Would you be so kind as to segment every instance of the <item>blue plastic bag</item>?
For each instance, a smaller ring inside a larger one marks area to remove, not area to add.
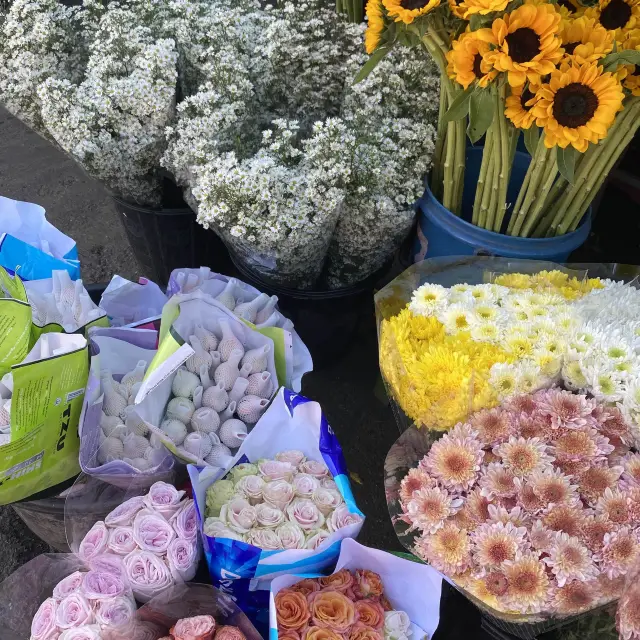
[[[36,204],[13,200],[0,196],[0,264],[13,274],[17,272],[23,280],[38,280],[51,278],[53,270],[67,270],[72,280],[80,278],[80,265],[75,241],[64,234],[47,221],[44,208]]]
[[[282,387],[268,409],[250,433],[227,468],[220,470],[204,469],[189,465],[189,472],[193,486],[205,555],[214,586],[231,595],[265,637],[268,627],[269,588],[274,577],[290,573],[314,573],[332,570],[339,555],[342,539],[356,537],[361,529],[364,517],[355,502],[340,444],[322,412],[319,404]],[[349,511],[360,516],[359,521],[336,531],[314,550],[301,549],[267,551],[243,542],[226,538],[214,538],[204,534],[206,489],[215,481],[224,477],[230,469],[242,462],[255,462],[262,458],[274,458],[277,453],[292,449],[301,450],[308,459],[324,462],[328,467]]]

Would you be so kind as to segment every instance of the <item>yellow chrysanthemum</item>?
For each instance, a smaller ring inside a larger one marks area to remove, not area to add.
[[[560,26],[560,34],[567,59],[583,64],[597,61],[612,51],[614,38],[612,33],[608,31],[593,18],[583,16],[574,20],[563,20]]]
[[[384,17],[382,0],[368,0],[366,7],[367,27],[365,34],[365,49],[368,54],[372,54],[379,45],[381,41],[381,36],[384,29]]]
[[[538,100],[533,108],[538,126],[543,127],[545,135],[544,142],[548,148],[555,146],[565,148],[570,144],[580,152],[586,151],[589,142],[596,143],[605,137],[609,128],[614,121],[617,112],[622,109],[622,102],[624,95],[620,82],[609,72],[605,72],[595,63],[577,66],[564,65],[552,73],[549,83],[542,86],[538,92]]]
[[[467,10],[467,4],[462,0],[448,0],[449,7],[452,13],[456,16],[460,18],[464,18]]]
[[[536,120],[532,113],[531,108],[535,104],[537,85],[524,84],[516,87],[511,87],[511,95],[506,98],[505,105],[505,115],[518,129],[529,129]]]
[[[561,41],[557,34],[561,17],[552,4],[526,4],[493,21],[491,30],[483,30],[479,37],[484,38],[496,48],[484,57],[496,70],[507,72],[509,84],[513,86],[521,86],[528,80],[533,83],[538,83],[541,76],[551,73],[562,57]]]
[[[585,16],[596,19],[604,28],[613,33],[617,41],[620,42],[635,29],[640,28],[640,0],[600,0],[598,6],[589,8],[585,12]]]
[[[440,0],[381,0],[389,15],[395,22],[403,22],[406,24],[410,24],[417,18],[428,13],[440,5]]]
[[[463,15],[464,19],[469,19],[474,14],[479,14],[484,15],[495,12],[504,10],[510,0],[466,0],[464,2],[466,10]]]
[[[626,73],[623,82],[623,86],[635,96],[640,96],[640,65],[626,65],[625,68]],[[621,45],[620,49],[640,51],[640,29],[630,35]]]
[[[578,298],[596,289],[601,289],[605,286],[599,278],[579,279],[575,277],[570,277],[567,273],[557,270],[549,271],[544,270],[532,275],[518,273],[498,275],[493,283],[513,289],[532,289],[535,293],[550,294],[558,294],[569,300]],[[548,305],[548,299],[543,302]]]
[[[481,87],[485,87],[497,76],[497,72],[493,70],[483,57],[490,49],[489,44],[478,36],[478,31],[462,33],[459,38],[452,43],[452,48],[447,54],[447,58],[452,70],[454,79],[466,89],[475,81]]]

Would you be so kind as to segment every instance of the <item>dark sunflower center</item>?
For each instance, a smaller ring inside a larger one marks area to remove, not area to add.
[[[478,78],[482,78],[483,74],[481,69],[482,55],[478,53],[476,53],[474,58],[473,65],[473,69],[474,75]]]
[[[422,8],[428,4],[429,0],[400,0],[400,4],[404,9],[409,10],[416,10]]]
[[[564,7],[571,13],[575,13],[576,9],[576,7],[568,0],[557,0],[557,4]]]
[[[509,55],[514,62],[518,63],[522,63],[530,61],[540,52],[540,39],[533,29],[526,27],[516,30],[505,37],[509,48]]]
[[[640,76],[640,66],[638,65],[634,65],[634,69],[632,73],[632,75],[636,76]]]
[[[629,20],[632,14],[631,7],[623,0],[613,0],[601,11],[600,18],[601,24],[608,30],[613,30],[624,27]]]
[[[527,106],[526,107],[526,103],[534,97],[534,95],[527,86],[523,91],[520,97],[520,103],[523,110],[528,111],[532,108]]]
[[[577,42],[570,42],[572,43],[564,44],[563,46],[567,55],[573,55],[574,52],[576,47],[581,43]]]
[[[585,125],[593,116],[599,104],[597,96],[591,88],[580,83],[572,83],[558,90],[555,97],[553,107],[553,113],[554,117],[559,124],[571,128],[575,128]]]

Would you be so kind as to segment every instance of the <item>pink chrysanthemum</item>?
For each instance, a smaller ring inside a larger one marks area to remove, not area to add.
[[[562,587],[565,583],[575,580],[586,582],[598,576],[598,570],[593,560],[591,552],[582,543],[578,538],[570,536],[563,532],[555,533],[555,539],[548,551],[549,556],[544,559],[545,564],[550,567],[551,571],[555,576],[558,586]]]
[[[529,532],[529,537],[532,548],[537,551],[546,553],[554,542],[556,533],[544,526],[541,520],[536,520],[533,524]]]
[[[614,523],[620,525],[628,524],[630,520],[628,501],[628,496],[624,493],[618,490],[613,490],[608,487],[597,501],[595,506],[596,512],[607,517]]]
[[[530,475],[526,482],[530,485],[534,493],[540,500],[544,504],[550,506],[556,504],[575,504],[579,499],[576,491],[577,485],[572,485],[568,477],[563,474],[560,470],[551,468],[540,471],[536,471]]]
[[[524,550],[527,546],[525,538],[527,529],[523,527],[516,527],[511,523],[499,523],[486,524],[479,526],[471,535],[473,546],[473,557],[476,564],[482,569],[497,568],[506,560],[514,560],[518,552]]]
[[[640,487],[636,486],[633,486],[626,491],[627,499],[627,504],[629,512],[629,519],[636,527],[640,522]]]
[[[604,538],[605,534],[610,533],[615,529],[615,525],[604,516],[598,515],[590,515],[585,517],[580,528],[580,538],[583,542],[592,552],[596,553],[600,551],[604,543]]]
[[[512,437],[509,441],[494,448],[494,452],[502,458],[504,465],[508,467],[517,477],[526,477],[534,471],[538,469],[543,469],[549,466],[552,459],[547,453],[547,446],[538,438],[525,439]]]
[[[640,486],[640,454],[631,452],[622,457],[621,462],[624,468],[623,477],[627,483]]]
[[[517,488],[514,482],[515,477],[510,469],[506,468],[500,463],[490,463],[479,477],[479,486],[483,495],[490,499],[496,497],[503,498],[516,496]]]
[[[596,405],[595,400],[588,399],[583,395],[573,394],[564,390],[551,389],[535,393],[541,412],[550,416],[553,429],[565,427],[575,429],[580,428],[592,423],[594,420],[591,415],[593,410]]]
[[[594,607],[598,600],[598,585],[597,581],[586,582],[574,581],[566,584],[562,587],[555,590],[553,604],[555,612],[562,615],[576,614],[590,609]]]
[[[610,439],[614,437],[628,445],[632,443],[632,438],[628,423],[619,409],[611,406],[606,408],[602,408],[600,412],[593,411],[595,416],[597,413],[597,418],[599,425],[599,430]]]
[[[575,480],[579,475],[589,469],[591,460],[555,460],[553,463],[554,468],[559,469],[564,474]]]
[[[507,440],[511,434],[512,426],[511,417],[508,412],[498,408],[478,411],[470,418],[469,423],[477,432],[482,443],[489,445],[494,445]]]
[[[507,599],[509,608],[522,613],[532,613],[541,611],[545,608],[549,595],[550,583],[545,570],[545,566],[534,554],[525,554],[513,561],[504,562],[503,570],[509,585]]]
[[[414,492],[410,500],[406,503],[405,512],[414,527],[426,533],[432,533],[443,526],[445,519],[454,514],[462,504],[462,498],[453,498],[444,490],[438,487],[420,489]]]
[[[640,583],[636,580],[629,580],[626,585],[617,607],[616,621],[618,631],[622,640],[640,640]]]
[[[519,506],[528,513],[532,514],[536,514],[542,510],[546,506],[534,492],[532,487],[527,480],[518,479],[516,481],[516,485],[518,489],[517,500]]]
[[[622,527],[613,532],[605,534],[602,549],[596,557],[600,564],[601,569],[610,579],[625,575],[628,570],[637,559],[640,552],[640,546],[636,534],[628,527]]]
[[[555,440],[552,446],[552,452],[555,457],[562,460],[569,460],[596,459],[607,455],[613,451],[614,447],[609,444],[609,439],[599,434],[593,429],[585,429],[577,430],[568,430],[557,438]]]
[[[515,429],[517,435],[526,439],[535,438],[539,438],[543,441],[547,440],[551,432],[551,423],[548,417],[541,414],[529,415],[521,414],[517,421],[517,425]]]
[[[495,597],[500,598],[506,595],[509,587],[509,584],[507,579],[503,572],[499,571],[493,571],[485,575],[481,580],[487,592]]]
[[[603,573],[601,573],[598,579],[598,586],[600,594],[600,603],[606,603],[618,599],[622,594],[625,582],[625,579],[622,575],[612,579]]]
[[[595,504],[599,498],[603,496],[606,490],[610,490],[614,488],[620,476],[622,469],[621,467],[609,467],[605,465],[600,464],[593,465],[577,476],[578,487],[578,491],[585,500],[591,504]]]
[[[433,444],[425,459],[425,469],[432,475],[439,479],[442,484],[453,491],[462,491],[470,489],[476,481],[482,460],[483,454],[479,441],[471,437],[463,438],[458,438],[445,435]]]
[[[508,509],[500,505],[490,504],[488,507],[489,516],[487,522],[496,523],[500,522],[505,524],[510,523],[517,527],[526,526],[529,520],[529,516],[523,510],[519,505],[508,510]]]
[[[556,505],[544,511],[542,518],[542,522],[548,528],[554,531],[561,531],[566,533],[571,536],[579,536],[582,524],[583,524],[585,515],[584,511],[580,506]]]
[[[403,504],[406,504],[411,498],[413,493],[423,488],[431,488],[436,485],[435,480],[423,470],[419,468],[412,468],[401,482],[400,487],[400,499]]]
[[[538,408],[538,404],[534,397],[530,394],[520,395],[514,396],[506,401],[503,406],[507,410],[517,414],[532,415]]]
[[[426,534],[417,539],[415,545],[415,550],[418,556],[425,560],[439,571],[450,577],[464,572],[470,564],[470,544],[466,529],[460,529],[453,524],[448,523],[433,534]]]
[[[476,487],[468,494],[463,509],[466,515],[473,521],[479,524],[485,522],[489,517],[489,512],[488,508],[490,503],[486,497],[482,495],[480,488]]]

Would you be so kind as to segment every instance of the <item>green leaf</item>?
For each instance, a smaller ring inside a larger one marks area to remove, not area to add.
[[[602,59],[601,63],[605,71],[612,71],[621,65],[635,65],[640,66],[640,51],[632,50],[621,50],[609,54]]]
[[[468,114],[469,110],[470,99],[475,89],[470,87],[458,95],[453,101],[445,114],[443,119],[445,123],[457,120],[464,118]]]
[[[538,127],[532,124],[530,128],[523,131],[525,147],[532,158],[533,158],[538,144],[539,138],[539,131]]]
[[[574,182],[575,166],[579,153],[573,146],[569,145],[564,149],[556,146],[556,153],[558,169],[559,173],[571,184]]]
[[[484,135],[494,119],[495,100],[490,89],[477,89],[471,96],[469,107],[469,122],[467,130],[467,134],[472,143],[476,142]]]
[[[366,78],[383,58],[391,51],[392,45],[380,47],[373,52],[369,59],[361,68],[355,77],[352,83],[353,85],[357,84]]]

